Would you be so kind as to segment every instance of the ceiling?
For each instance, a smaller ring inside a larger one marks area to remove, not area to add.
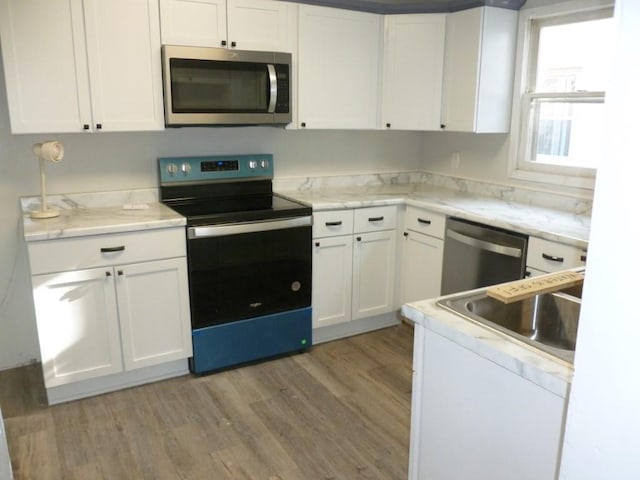
[[[480,6],[491,6],[516,10],[520,9],[527,0],[296,0],[300,3],[319,5],[369,12],[385,14],[404,13],[433,13],[450,12]]]

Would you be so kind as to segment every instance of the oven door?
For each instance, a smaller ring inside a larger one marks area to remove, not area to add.
[[[312,257],[311,246],[312,239],[311,216],[252,223],[229,224],[188,228],[188,255],[192,324],[193,329],[222,324],[311,306]]]

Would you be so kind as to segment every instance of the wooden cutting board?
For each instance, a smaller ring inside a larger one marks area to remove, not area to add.
[[[568,271],[563,271],[554,273],[493,286],[487,289],[487,295],[505,303],[510,303],[539,294],[563,289],[581,284],[584,280],[584,272]]]

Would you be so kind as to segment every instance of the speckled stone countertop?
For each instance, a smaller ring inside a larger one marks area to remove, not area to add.
[[[450,312],[436,305],[437,299],[427,300],[409,303],[402,306],[402,315],[414,322],[436,333],[510,371],[563,398],[567,397],[573,374],[573,365],[527,345],[513,338]]]
[[[590,216],[581,202],[571,203],[572,199],[559,203],[565,210],[535,203],[541,195],[529,194],[511,198],[503,196],[496,197],[489,191],[471,191],[467,189],[457,189],[421,183],[402,183],[310,188],[286,189],[291,185],[285,185],[277,192],[292,199],[311,205],[315,211],[350,208],[359,208],[380,205],[408,205],[425,208],[441,213],[535,236],[549,240],[585,248],[588,243]]]
[[[60,216],[51,219],[37,220],[30,218],[29,212],[40,207],[40,197],[31,197],[20,199],[23,213],[23,223],[24,237],[26,241],[35,241],[103,234],[126,232],[163,228],[186,226],[186,219],[158,201],[156,189],[89,193],[83,194],[53,195],[47,198],[48,207],[60,210]],[[124,206],[136,206],[138,209],[128,209]]]

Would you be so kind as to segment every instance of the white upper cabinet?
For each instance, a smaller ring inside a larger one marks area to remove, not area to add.
[[[270,0],[160,0],[162,44],[236,48],[244,50],[275,51],[292,52],[294,28],[292,22],[295,16],[294,6],[289,3]]]
[[[300,5],[298,21],[299,26],[298,41],[298,126],[303,128],[324,129],[375,129],[378,124],[379,84],[382,19],[380,15],[319,6]]]
[[[162,43],[172,45],[186,45],[206,47],[219,47],[227,40],[226,29],[226,0],[160,0],[161,34]]]
[[[446,14],[408,14],[406,15],[389,15],[385,17],[382,111],[381,122],[383,128],[405,130],[439,130],[440,126]]]
[[[106,2],[99,0],[83,0],[84,8],[92,110],[94,122],[92,126],[95,130],[112,131],[127,131],[160,130],[164,128],[160,45],[159,12],[157,0],[110,0]]]
[[[82,18],[82,6],[80,1],[58,2],[43,0],[1,0],[0,5],[0,33],[11,127],[12,133],[68,132],[81,131],[84,123],[89,123],[91,114],[89,102],[88,75]]]
[[[155,0],[116,0],[105,2],[94,0],[64,0],[53,2],[49,0],[0,0],[0,31],[12,133],[37,133],[101,131],[154,130],[164,129],[163,117],[160,51],[159,10]]]
[[[447,14],[446,27],[442,126],[443,130],[452,131],[487,133],[505,133],[509,131],[515,57],[518,11],[493,7],[479,7]]]

